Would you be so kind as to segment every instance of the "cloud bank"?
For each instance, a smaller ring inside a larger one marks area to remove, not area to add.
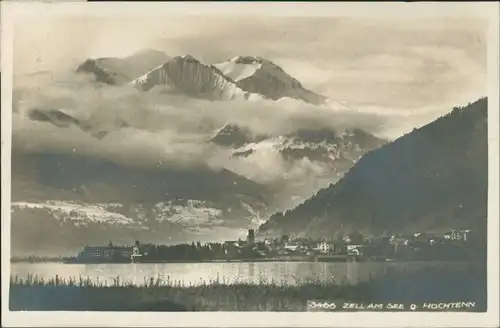
[[[280,179],[296,179],[325,170],[321,164],[305,161],[298,161],[293,165],[284,161],[278,153],[271,150],[263,150],[244,158],[232,158],[230,149],[218,146],[210,142],[221,127],[230,122],[247,128],[256,135],[280,136],[302,129],[311,129],[327,127],[337,130],[352,128],[361,128],[371,132],[382,131],[388,117],[378,113],[335,109],[327,106],[315,106],[291,99],[243,101],[210,101],[169,94],[157,87],[149,92],[141,92],[129,86],[108,86],[97,84],[86,75],[48,73],[16,79],[17,90],[20,94],[14,105],[13,122],[13,148],[18,151],[29,152],[77,153],[81,155],[98,157],[124,165],[138,165],[147,166],[203,164],[217,169],[226,168],[260,182],[268,183]],[[76,124],[59,126],[49,121],[33,120],[29,113],[34,109],[44,112],[58,109],[86,126],[88,130],[84,130]],[[91,132],[108,132],[101,138],[96,138]]]
[[[13,123],[13,147],[19,151],[40,152],[72,152],[109,159],[124,165],[166,165],[207,164],[215,168],[224,167],[262,181],[311,174],[322,169],[317,163],[299,162],[291,166],[274,153],[262,151],[245,158],[232,158],[228,150],[208,142],[214,133],[227,122],[249,128],[255,134],[279,135],[305,128],[360,128],[379,136],[394,139],[443,115],[456,105],[462,105],[484,95],[486,88],[486,62],[485,23],[476,17],[429,19],[360,20],[340,17],[332,18],[225,17],[193,16],[128,20],[126,25],[120,18],[84,17],[41,19],[36,23],[25,24],[21,21],[15,28],[14,63],[16,90]],[[204,62],[213,64],[238,55],[258,55],[273,61],[301,82],[307,88],[336,100],[349,102],[353,110],[342,110],[305,104],[294,100],[213,102],[168,94],[159,88],[145,94],[128,87],[97,86],[87,77],[77,77],[71,71],[87,58],[106,57],[122,57],[145,48],[159,49],[172,56],[190,54]],[[84,123],[91,131],[108,133],[99,140],[77,126],[61,127],[45,122],[36,122],[29,119],[28,111],[34,108],[43,110],[58,109]]]

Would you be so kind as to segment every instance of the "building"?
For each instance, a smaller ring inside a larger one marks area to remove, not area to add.
[[[85,246],[82,252],[79,253],[77,257],[79,260],[88,261],[126,261],[130,260],[133,254],[138,252],[138,246],[118,246],[114,245],[110,242],[107,246]]]
[[[240,254],[244,245],[243,246],[244,243],[240,240],[236,241],[228,241],[224,242],[223,246],[224,254],[228,255],[229,256],[234,256]]]
[[[228,241],[224,242],[224,243],[223,247],[227,249],[234,248],[242,248],[244,243],[242,241],[238,240],[239,241]]]
[[[461,238],[460,240],[464,241],[468,241],[470,238],[469,239],[471,232],[471,230],[469,229],[462,229],[461,231],[460,229],[460,234],[459,234]]]
[[[466,241],[467,241],[471,230],[467,229],[463,229],[459,231],[453,230],[452,230],[444,234],[444,238],[447,240]]]
[[[307,251],[306,254],[308,256],[313,256],[317,255],[318,252],[314,249],[311,249]]]
[[[132,249],[132,253],[131,257],[132,261],[136,260],[144,255],[140,253],[140,245],[139,241],[136,241],[135,244]]]
[[[362,245],[358,244],[349,244],[351,245],[347,245],[347,254],[350,255],[357,256],[362,255]]]
[[[301,245],[299,245],[295,243],[285,243],[284,248],[286,250],[292,251],[296,251],[299,247]]]
[[[252,250],[257,253],[261,256],[266,257],[264,256],[268,256],[270,248],[269,250],[269,246],[262,242],[258,243],[255,243],[253,246]]]
[[[335,245],[336,244],[325,241],[320,242],[322,243],[318,243],[315,249],[316,250],[324,254],[327,254],[335,251]]]
[[[248,232],[247,241],[249,245],[253,245],[255,242],[255,234],[254,229],[249,229]]]

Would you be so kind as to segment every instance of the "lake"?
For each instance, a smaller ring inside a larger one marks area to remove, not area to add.
[[[131,282],[135,284],[142,284],[150,278],[159,278],[184,285],[193,285],[217,280],[222,283],[268,283],[274,280],[279,283],[284,282],[291,284],[309,279],[326,281],[334,279],[336,283],[343,284],[348,283],[352,284],[369,279],[370,276],[376,276],[384,273],[388,267],[409,271],[416,270],[425,266],[455,266],[459,268],[467,264],[460,262],[342,262],[338,263],[304,262],[275,262],[228,262],[206,263],[166,263],[154,264],[150,263],[110,264],[74,264],[52,263],[11,263],[11,275],[25,278],[30,274],[48,279],[53,278],[57,275],[62,278],[79,277],[89,277],[94,281],[98,280],[110,286],[118,275],[121,281]]]

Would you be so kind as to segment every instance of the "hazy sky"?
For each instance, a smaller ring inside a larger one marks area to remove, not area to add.
[[[168,16],[162,19],[156,18],[136,20],[112,18],[72,18],[42,21],[32,24],[20,23],[16,29],[15,44],[16,73],[34,72],[44,70],[63,69],[70,65],[75,65],[88,57],[123,56],[145,48],[161,49],[170,55],[191,54],[205,63],[215,63],[237,55],[258,55],[274,61],[309,88],[334,99],[346,101],[357,106],[376,109],[380,107],[393,110],[410,110],[424,107],[468,102],[486,94],[486,42],[484,21],[469,19],[395,19],[308,18],[183,16],[175,17]]]

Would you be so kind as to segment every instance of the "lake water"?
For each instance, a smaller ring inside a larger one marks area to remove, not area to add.
[[[185,285],[191,285],[218,280],[227,283],[241,282],[256,283],[264,283],[274,281],[279,283],[284,282],[291,284],[308,279],[333,280],[338,283],[355,283],[383,273],[390,267],[411,271],[427,266],[463,266],[465,263],[413,262],[357,262],[335,263],[307,262],[221,262],[217,263],[172,263],[150,264],[145,263],[127,264],[74,264],[52,263],[11,263],[11,275],[26,278],[29,273],[47,279],[53,278],[57,275],[62,278],[79,277],[90,278],[111,285],[118,275],[121,281],[125,281],[140,285],[152,277]]]

